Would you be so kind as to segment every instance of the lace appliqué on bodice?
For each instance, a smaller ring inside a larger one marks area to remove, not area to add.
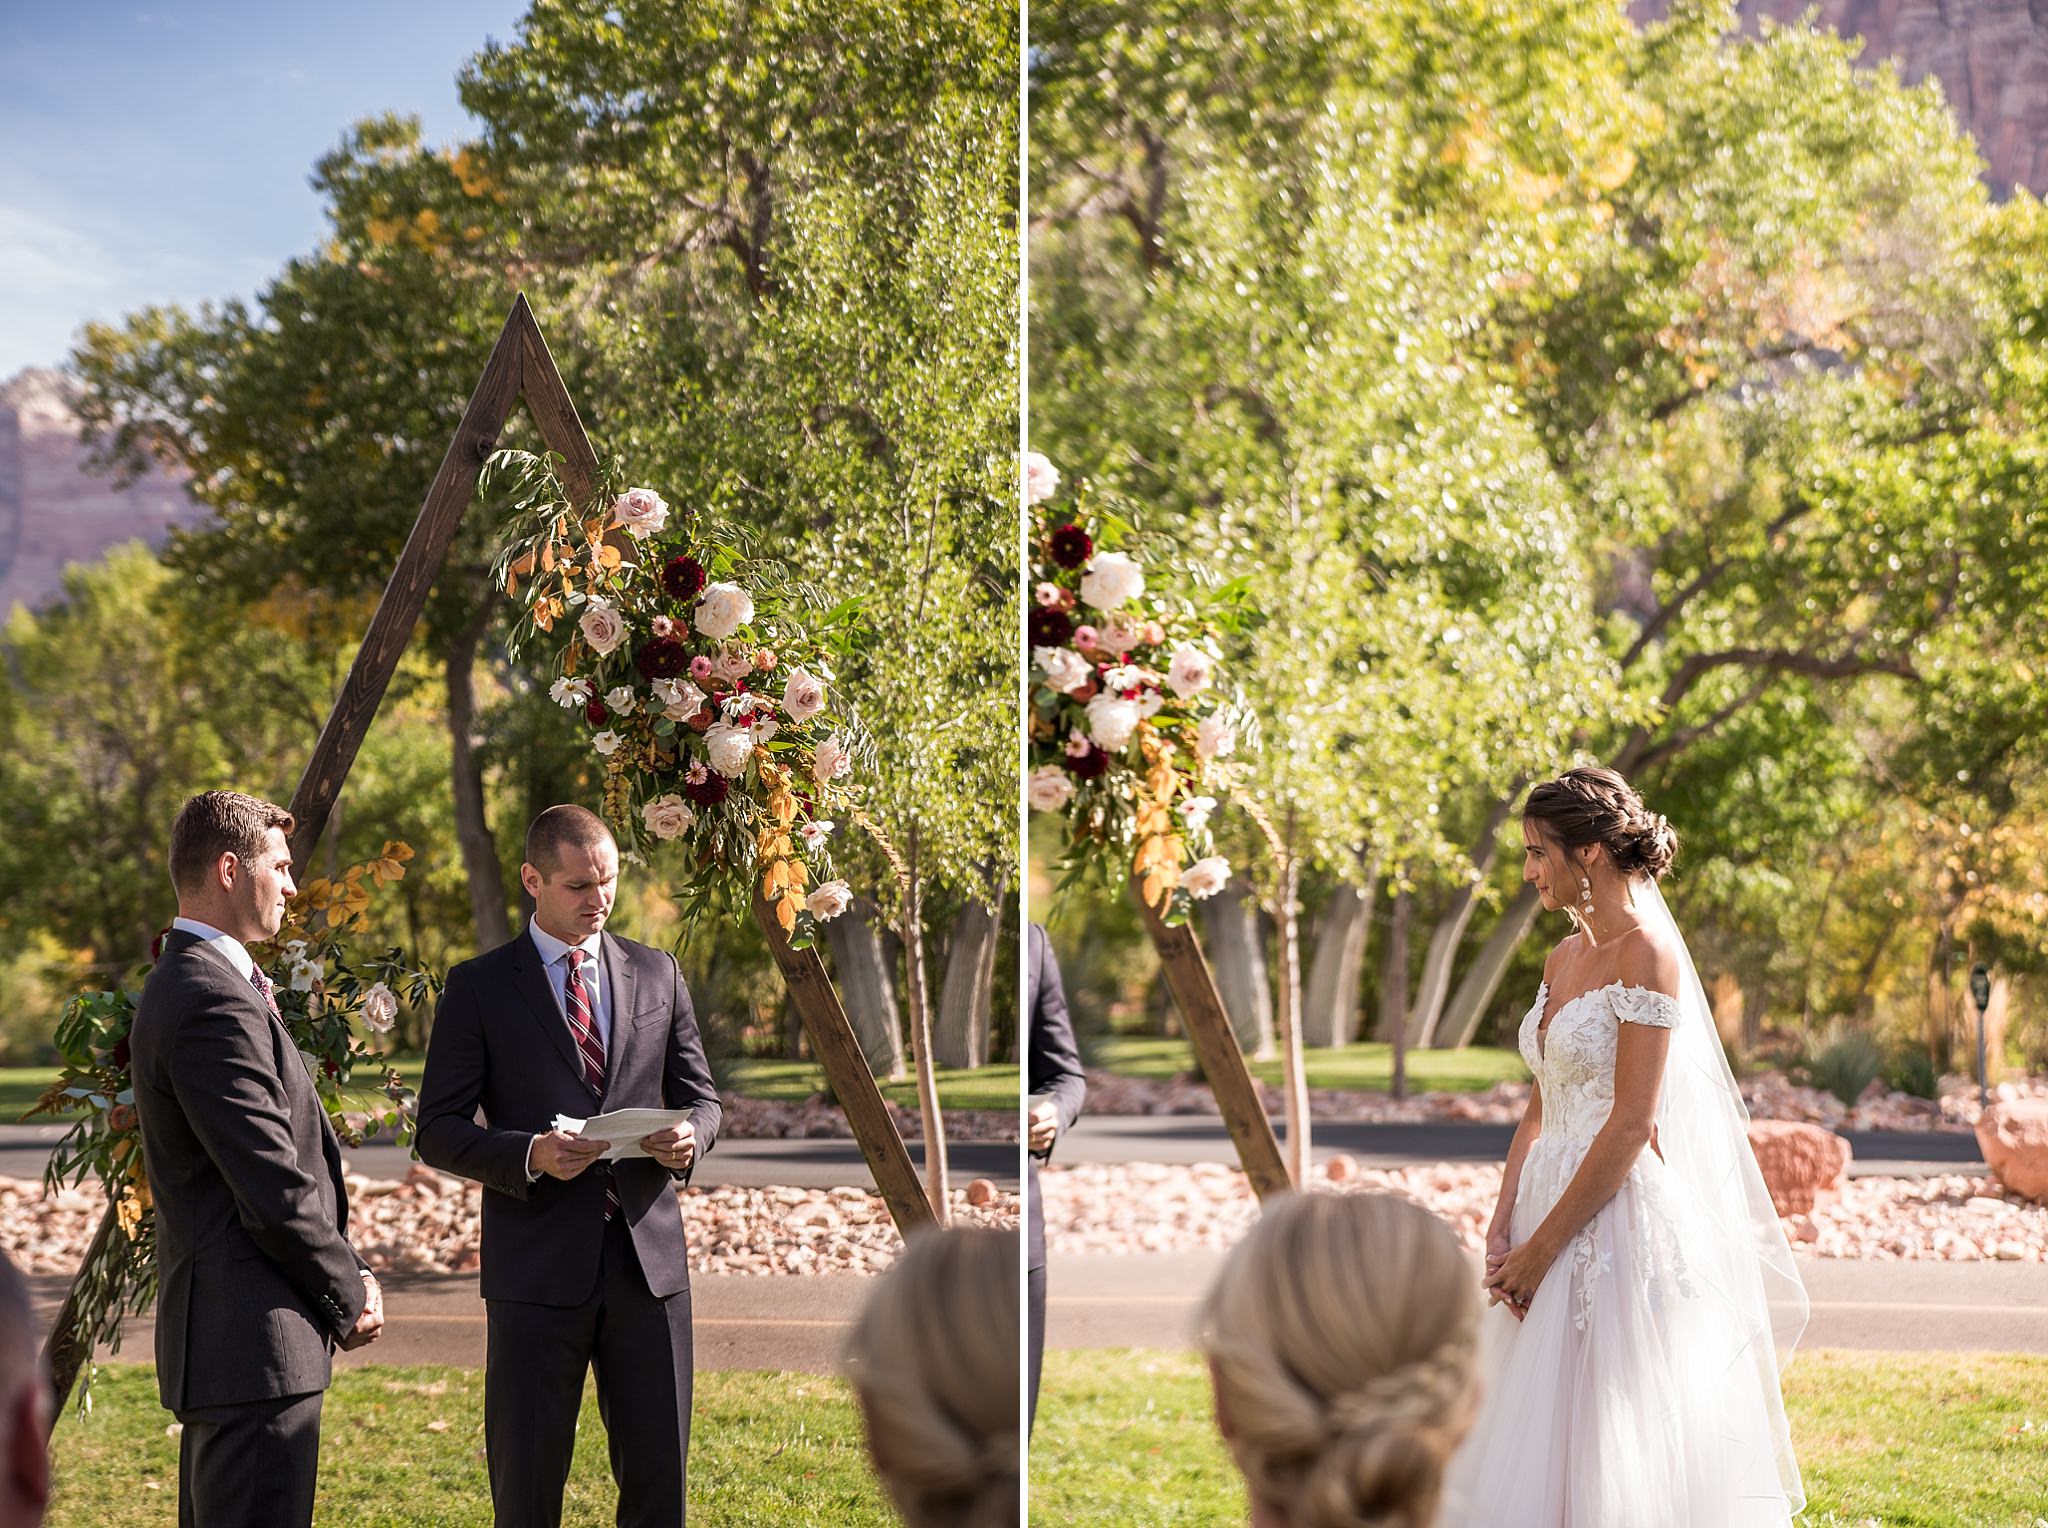
[[[1519,1050],[1543,1090],[1543,1128],[1539,1141],[1550,1169],[1568,1180],[1613,1110],[1614,1074],[1620,1022],[1628,1022],[1663,1028],[1676,1028],[1681,1011],[1676,997],[1651,989],[1614,982],[1567,999],[1544,1030],[1541,1020],[1548,1000],[1548,983],[1542,983],[1519,1031]],[[1601,1217],[1597,1213],[1573,1239],[1569,1252],[1569,1286],[1574,1326],[1583,1331],[1591,1319],[1596,1284],[1612,1269],[1613,1258],[1593,1232]],[[1661,1251],[1669,1258],[1677,1250],[1666,1239],[1660,1207],[1651,1202],[1637,1227],[1643,1239],[1667,1243],[1664,1247],[1638,1246],[1637,1255],[1644,1267]],[[1631,1169],[1631,1179],[1639,1178],[1640,1166]]]

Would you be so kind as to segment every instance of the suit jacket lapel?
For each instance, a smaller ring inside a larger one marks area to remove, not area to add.
[[[608,1108],[611,1091],[618,1078],[624,1074],[624,1055],[634,1031],[631,1017],[634,1011],[635,975],[617,941],[607,934],[600,936],[601,960],[609,1001],[611,1021],[609,1041],[606,1047],[605,1101]]]
[[[523,933],[515,941],[513,955],[514,985],[559,1055],[581,1085],[589,1091],[582,1060],[561,1009],[555,1001],[546,968],[530,935]]]

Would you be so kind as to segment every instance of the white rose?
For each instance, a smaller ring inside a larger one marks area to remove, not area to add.
[[[1182,643],[1174,649],[1165,682],[1181,700],[1185,700],[1210,687],[1214,676],[1214,665],[1209,655],[1198,648]]]
[[[740,586],[727,582],[711,583],[701,594],[696,607],[695,622],[698,631],[713,640],[722,641],[732,636],[739,628],[752,620],[755,610],[751,598]]]
[[[703,735],[711,767],[724,777],[734,778],[744,773],[754,746],[753,736],[748,729],[720,721],[712,725]]]
[[[584,679],[563,677],[556,680],[550,688],[550,698],[563,708],[574,709],[586,705],[592,694],[592,686]]]
[[[1196,861],[1181,872],[1179,884],[1194,899],[1207,899],[1223,889],[1230,878],[1231,871],[1227,860],[1221,856],[1210,856]]]
[[[840,739],[836,733],[816,745],[813,767],[813,778],[816,783],[823,784],[847,774],[851,771],[851,760]]]
[[[820,884],[808,894],[805,904],[807,909],[818,921],[827,921],[841,914],[851,905],[852,897],[850,886],[844,880],[832,880]]]
[[[1042,811],[1057,811],[1063,809],[1074,795],[1075,789],[1068,772],[1056,765],[1043,765],[1034,770],[1027,780],[1027,799],[1032,809]]]
[[[1226,720],[1220,715],[1212,715],[1202,719],[1197,726],[1196,753],[1204,759],[1229,754],[1234,747],[1235,738],[1234,731]]]
[[[637,704],[637,696],[632,687],[622,685],[609,690],[604,697],[604,703],[608,711],[617,715],[627,715],[632,713]]]
[[[645,804],[643,808],[643,818],[647,831],[662,841],[672,840],[690,829],[696,821],[696,812],[680,795],[669,793]]]
[[[1053,496],[1057,491],[1061,474],[1045,455],[1036,451],[1027,451],[1024,460],[1024,477],[1027,505],[1034,506]]]
[[[815,853],[825,844],[835,827],[835,823],[830,820],[817,820],[804,824],[799,830],[806,852]]]
[[[669,513],[667,504],[653,489],[635,488],[618,497],[612,508],[614,523],[639,540],[662,531]]]
[[[591,598],[579,623],[581,631],[593,650],[600,655],[607,655],[619,646],[626,636],[626,624],[619,612],[602,598]]]
[[[286,942],[285,951],[286,957],[296,963],[304,960],[306,951],[308,947],[308,941],[300,938]]]
[[[1146,584],[1141,566],[1126,554],[1105,551],[1094,558],[1080,580],[1080,598],[1086,604],[1104,612],[1114,611],[1127,602],[1143,594]]]
[[[1072,648],[1040,646],[1033,650],[1033,662],[1046,674],[1048,685],[1057,692],[1070,694],[1086,685],[1091,675],[1091,664]]]
[[[607,729],[594,735],[592,739],[592,745],[600,754],[608,757],[620,747],[623,740],[618,732]]]
[[[365,1024],[373,1031],[380,1034],[390,1032],[395,1025],[399,1004],[396,994],[384,983],[380,981],[369,988],[363,995],[361,1012]]]
[[[1141,710],[1137,703],[1106,692],[1097,695],[1087,703],[1086,712],[1090,736],[1096,746],[1110,753],[1119,752],[1128,744],[1141,718]]]
[[[801,724],[821,712],[826,704],[826,688],[822,680],[801,667],[790,670],[786,679],[781,703],[784,711],[794,723]]]

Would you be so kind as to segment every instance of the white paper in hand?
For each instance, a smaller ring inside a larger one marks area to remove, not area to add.
[[[690,1111],[637,1108],[611,1111],[585,1120],[557,1114],[552,1127],[588,1140],[603,1140],[609,1145],[601,1160],[644,1158],[651,1155],[638,1144],[643,1137],[692,1121]]]

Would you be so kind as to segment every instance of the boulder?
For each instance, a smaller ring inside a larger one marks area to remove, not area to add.
[[[2048,1099],[2034,1096],[1997,1099],[1981,1114],[1976,1125],[1976,1137],[1985,1160],[2002,1185],[2012,1194],[2048,1204]]]
[[[1819,1204],[1835,1199],[1844,1185],[1851,1153],[1848,1141],[1817,1125],[1786,1120],[1752,1120],[1748,1127],[1749,1141],[1772,1201],[1780,1216],[1807,1215]]]

